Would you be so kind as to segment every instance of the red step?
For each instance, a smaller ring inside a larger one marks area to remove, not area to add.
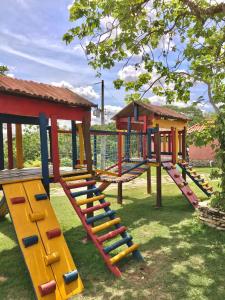
[[[122,226],[117,229],[115,229],[115,230],[101,236],[97,237],[97,240],[101,243],[102,243],[107,240],[111,239],[122,233],[126,231],[128,229],[124,226]]]
[[[99,204],[82,210],[83,215],[84,214],[88,214],[94,212],[94,211],[102,209],[106,207],[110,206],[110,202],[106,202],[101,204]]]

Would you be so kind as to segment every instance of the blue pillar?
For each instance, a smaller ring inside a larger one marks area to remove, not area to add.
[[[77,164],[77,132],[76,123],[75,121],[71,121],[72,135],[72,168],[74,169]]]
[[[4,123],[0,122],[0,170],[3,170],[4,168],[4,144],[3,129],[3,124]]]
[[[44,113],[40,113],[39,117],[40,127],[40,134],[41,152],[42,169],[42,173],[43,183],[47,193],[48,193],[48,196],[50,192],[49,185],[49,177],[48,158],[48,135],[47,131],[48,127],[48,120]]]

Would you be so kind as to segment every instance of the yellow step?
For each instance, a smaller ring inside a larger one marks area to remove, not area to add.
[[[76,200],[77,205],[80,206],[84,204],[92,203],[92,202],[104,199],[105,197],[105,195],[103,194],[101,195],[89,198],[82,199],[78,200]]]
[[[81,175],[68,177],[64,177],[63,179],[65,182],[70,181],[75,181],[85,179],[89,179],[93,177],[91,174],[84,174],[86,175]]]
[[[201,184],[203,185],[201,186],[205,187],[208,186],[209,182],[205,182]]]
[[[140,244],[133,244],[132,246],[128,248],[116,255],[110,259],[111,264],[114,264],[121,260],[121,259],[125,257],[132,252],[133,252],[138,249],[139,245]]]
[[[120,218],[116,218],[112,220],[104,223],[100,225],[96,226],[91,229],[92,231],[92,233],[96,233],[100,231],[108,228],[112,226],[121,222],[121,219]]]

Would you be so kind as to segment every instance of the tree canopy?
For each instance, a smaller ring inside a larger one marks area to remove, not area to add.
[[[8,67],[4,65],[0,65],[0,76],[7,75],[5,74],[9,71]]]
[[[159,96],[165,96],[168,102],[179,101],[187,102],[190,98],[190,87],[200,82],[204,83],[207,90],[208,97],[215,110],[218,110],[218,103],[225,102],[225,86],[224,82],[225,74],[224,70],[225,64],[225,2],[217,0],[169,0],[105,0],[76,0],[70,8],[70,20],[75,24],[64,36],[64,40],[69,43],[78,38],[82,43],[91,66],[101,72],[102,68],[111,69],[117,62],[124,66],[132,66],[138,75],[135,80],[127,81],[119,78],[114,82],[116,89],[124,86],[126,90],[132,92],[131,99],[137,99],[143,98],[149,90]]]

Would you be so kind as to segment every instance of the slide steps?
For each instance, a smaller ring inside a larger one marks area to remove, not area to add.
[[[18,183],[4,184],[3,189],[11,217],[22,253],[30,275],[37,299],[52,300],[62,300],[70,298],[83,290],[83,285],[64,238],[48,197],[40,180],[34,180]]]
[[[178,163],[179,167],[184,171],[195,184],[209,197],[214,193],[213,188],[209,183],[210,182],[205,181],[205,179],[201,177],[201,175],[197,173],[189,163],[185,161]]]
[[[173,180],[178,187],[189,202],[194,208],[198,208],[199,204],[198,198],[197,197],[191,189],[188,184],[183,178],[180,172],[177,170],[176,165],[174,165],[170,162],[163,162],[162,165],[169,175]]]
[[[100,189],[95,186],[96,182],[89,173],[85,175],[69,177],[60,179],[60,182],[74,209],[79,217],[87,233],[100,253],[107,266],[114,275],[121,276],[121,273],[119,269],[115,264],[132,252],[132,255],[137,259],[143,259],[138,249],[139,244],[134,244],[131,237],[127,232],[127,228],[121,225],[121,219],[116,216],[116,212],[110,209],[110,203],[105,200],[105,195],[101,194]],[[110,255],[112,251],[117,249],[122,246],[127,246],[121,252],[114,256]],[[85,186],[86,190],[79,190]],[[78,198],[82,196],[88,197],[86,198]],[[98,214],[93,214],[96,212],[102,212]],[[116,242],[112,240],[116,238]],[[86,208],[82,206],[87,205]],[[105,230],[111,230],[108,232]],[[117,240],[119,236],[121,238]]]

